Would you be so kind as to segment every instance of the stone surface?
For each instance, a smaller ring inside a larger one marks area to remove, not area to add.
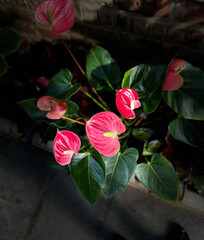
[[[187,2],[181,1],[178,3],[177,3],[175,11],[175,19],[178,21],[187,22],[193,24],[199,24],[204,25],[204,14],[203,16],[204,9],[204,5],[199,3],[197,3],[190,1]]]
[[[89,205],[83,198],[71,178],[66,177],[66,172],[60,171],[54,178],[52,183],[48,189],[45,197],[43,201],[39,215],[35,218],[33,227],[32,231],[28,235],[27,240],[45,240],[56,239],[65,240],[69,239],[78,240],[92,240],[96,239],[96,234],[103,218],[103,214],[105,207],[105,201],[101,196],[92,209]]]
[[[48,153],[30,146],[24,143],[14,142],[0,135],[0,167],[1,171],[0,178],[0,198],[1,198],[10,202],[16,206],[27,212],[32,213],[34,212],[41,196],[41,195],[45,188],[48,180],[50,176],[49,162],[53,157],[52,153]]]
[[[110,229],[127,240],[159,240],[176,239],[176,234],[183,229],[188,235],[191,240],[200,240],[204,239],[204,230],[202,226],[204,225],[204,214],[200,212],[192,212],[192,209],[186,207],[179,203],[174,203],[163,200],[136,187],[129,185],[128,187],[115,197],[109,210],[109,212],[105,220],[105,225]]]
[[[166,30],[166,27],[164,23],[160,22],[153,22],[150,26],[150,36],[157,39],[162,39],[160,40],[164,39]]]
[[[23,237],[26,231],[26,229],[28,225],[31,218],[30,216],[20,211],[5,203],[0,200],[0,239],[3,240],[12,240],[23,239]]]

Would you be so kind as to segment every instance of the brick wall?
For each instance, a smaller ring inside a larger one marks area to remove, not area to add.
[[[109,49],[113,55],[115,54],[116,58],[126,59],[124,63],[129,59],[136,62],[145,61],[156,61],[160,62],[174,56],[175,54],[201,66],[202,68],[204,53],[204,0],[108,0],[72,0],[75,10],[75,26],[64,34],[64,38],[71,43],[87,47],[93,44],[99,44]],[[58,38],[51,31],[49,27],[38,23],[35,19],[35,10],[37,6],[43,0],[0,0],[0,21],[5,23],[4,17],[11,26],[22,35],[25,42],[34,43],[44,39],[48,41],[54,41]]]

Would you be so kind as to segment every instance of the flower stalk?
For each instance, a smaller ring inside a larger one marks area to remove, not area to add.
[[[101,103],[106,107],[106,109],[110,110],[106,103],[104,101],[100,96],[96,90],[93,86],[91,82],[89,80],[85,72],[75,57],[68,46],[60,35],[58,36],[60,40],[63,44],[69,53],[79,69],[84,76],[88,82],[90,86],[92,89],[92,90],[98,98]],[[95,100],[94,102],[96,103]]]

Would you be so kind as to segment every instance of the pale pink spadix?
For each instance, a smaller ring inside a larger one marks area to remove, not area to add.
[[[106,156],[112,156],[116,154],[119,151],[120,147],[120,143],[118,139],[117,135],[122,133],[125,132],[126,128],[125,126],[117,115],[111,112],[102,112],[95,114],[86,124],[86,132],[89,139],[91,143],[96,150],[102,154]]]
[[[183,77],[180,75],[178,74],[185,68],[186,64],[186,61],[179,59],[175,59],[168,70],[167,75],[162,88],[164,90],[177,90],[183,85],[184,81]]]
[[[39,98],[37,102],[37,107],[42,111],[48,111],[48,113],[46,115],[47,118],[52,119],[59,119],[65,115],[67,109],[67,105],[65,101],[59,100],[53,97],[49,96],[44,96],[40,98]]]
[[[45,1],[38,5],[35,15],[36,15],[36,19],[41,23],[46,25],[50,24],[53,31],[56,35],[60,34],[65,32],[73,26],[74,22],[74,9],[70,1],[71,0],[47,0],[49,1]]]
[[[121,115],[128,119],[134,119],[136,116],[134,110],[135,109],[141,106],[141,104],[139,100],[138,99],[138,93],[133,90],[128,88],[124,88],[122,89],[118,91],[117,90],[116,103],[117,108]]]
[[[74,133],[70,131],[59,131],[58,129],[57,134],[54,140],[53,150],[55,158],[58,163],[63,166],[69,164],[74,154],[78,154],[81,144],[80,138]]]

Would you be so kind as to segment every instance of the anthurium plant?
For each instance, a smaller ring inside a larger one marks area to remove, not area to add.
[[[109,199],[124,189],[133,175],[151,192],[166,200],[177,201],[181,194],[174,164],[162,150],[164,146],[171,147],[170,137],[200,150],[204,151],[204,72],[200,69],[181,59],[173,59],[169,63],[160,65],[142,64],[130,68],[122,75],[119,67],[108,51],[99,46],[94,46],[89,50],[86,60],[86,71],[84,71],[60,35],[72,27],[74,23],[74,9],[69,0],[53,0],[42,2],[36,9],[36,19],[43,24],[49,24],[54,34],[58,35],[65,47],[71,55],[78,68],[81,72],[89,87],[90,91],[86,91],[79,81],[74,81],[70,69],[62,69],[51,78],[47,87],[46,94],[38,99],[28,99],[20,102],[19,104],[33,120],[42,120],[48,124],[48,133],[51,126],[55,131],[53,151],[56,162],[72,176],[79,190],[88,202],[93,205],[102,192]],[[78,104],[71,100],[80,91],[96,105],[88,119],[83,117],[80,113]],[[156,137],[153,129],[149,127],[152,122],[158,122],[157,128],[160,128],[161,121],[156,115],[169,118],[165,120],[166,142],[162,142]]]

